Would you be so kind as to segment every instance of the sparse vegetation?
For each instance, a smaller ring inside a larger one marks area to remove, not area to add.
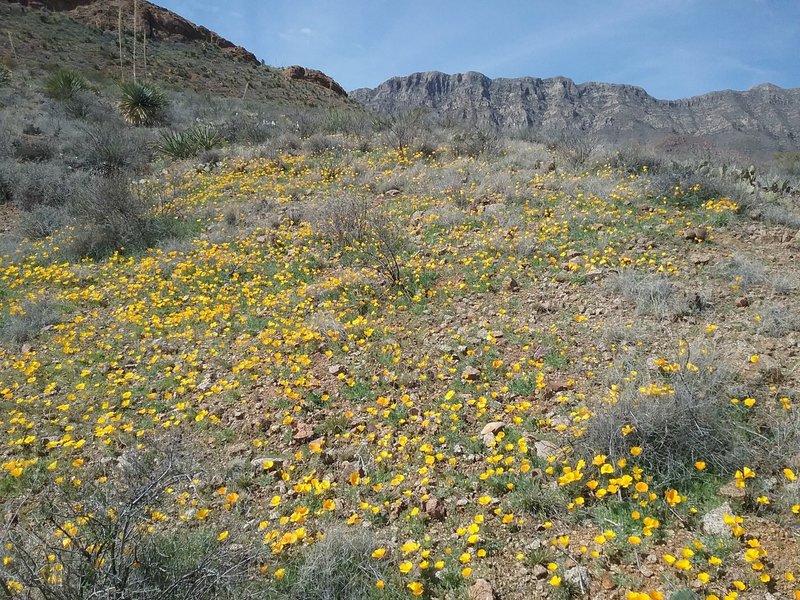
[[[116,109],[120,71],[127,75],[126,42],[120,69],[118,38],[16,4],[0,10],[26,30],[0,110],[0,494],[3,506],[0,597],[63,600],[76,598],[457,599],[480,596],[479,579],[490,580],[497,598],[664,597],[791,597],[796,591],[798,541],[789,533],[800,517],[798,375],[797,185],[790,163],[739,168],[704,150],[692,159],[651,146],[610,148],[583,134],[552,145],[529,141],[542,132],[522,131],[513,140],[488,130],[441,127],[422,111],[377,118],[265,66],[234,59],[212,44],[148,39],[149,70],[163,95],[133,83],[127,120]],[[92,79],[59,101],[46,95],[48,72],[26,51],[54,23],[64,35],[40,45],[63,52],[63,67]]]

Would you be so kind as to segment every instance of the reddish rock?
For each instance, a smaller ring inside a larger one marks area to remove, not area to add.
[[[494,600],[495,597],[493,589],[490,583],[484,579],[479,579],[468,589],[468,596],[469,600]]]
[[[298,80],[305,81],[316,84],[332,91],[337,95],[346,97],[347,93],[336,81],[321,71],[313,69],[307,69],[298,65],[294,65],[284,69],[283,72],[288,78]]]

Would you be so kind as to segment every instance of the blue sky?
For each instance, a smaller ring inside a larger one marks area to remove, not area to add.
[[[800,87],[800,0],[482,0],[409,0],[399,2],[382,0],[154,0],[159,4],[245,47],[273,66],[296,64],[321,69],[336,79],[346,89],[375,86],[391,77],[421,71],[436,70],[453,73],[477,70],[491,77],[568,76],[577,82],[598,81],[639,85],[658,98],[675,99],[722,89],[745,89],[766,81],[785,87]]]

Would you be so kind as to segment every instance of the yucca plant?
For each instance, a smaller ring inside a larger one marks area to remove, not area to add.
[[[183,159],[191,157],[197,154],[197,149],[193,141],[187,131],[166,131],[161,134],[161,138],[156,148],[159,153],[173,159]]]
[[[173,159],[183,159],[195,156],[202,151],[210,150],[221,145],[224,140],[212,125],[202,124],[180,132],[174,131],[163,132],[157,147],[158,152]]]
[[[68,100],[74,97],[80,92],[88,88],[86,80],[79,74],[73,71],[62,69],[57,72],[48,79],[46,83],[46,93],[51,97],[60,100]]]
[[[167,100],[162,91],[150,84],[131,81],[120,83],[120,99],[118,105],[124,119],[129,123],[136,126],[147,126],[158,122],[162,117],[167,104]]]
[[[213,126],[206,124],[200,124],[190,129],[189,134],[193,141],[198,151],[205,150],[210,150],[221,145],[224,140]]]

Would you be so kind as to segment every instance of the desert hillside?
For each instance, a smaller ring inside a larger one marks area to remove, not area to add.
[[[4,2],[0,10],[15,45],[0,47],[0,597],[27,599],[469,599],[799,599],[800,583],[800,154],[784,151],[752,164],[700,145],[617,144],[571,131],[511,133],[443,122],[430,112],[371,113],[322,84],[255,62],[221,42],[163,36],[148,51],[164,78],[133,77],[133,31],[124,30],[122,70],[116,31],[106,31],[105,6],[62,2],[55,12]]]

